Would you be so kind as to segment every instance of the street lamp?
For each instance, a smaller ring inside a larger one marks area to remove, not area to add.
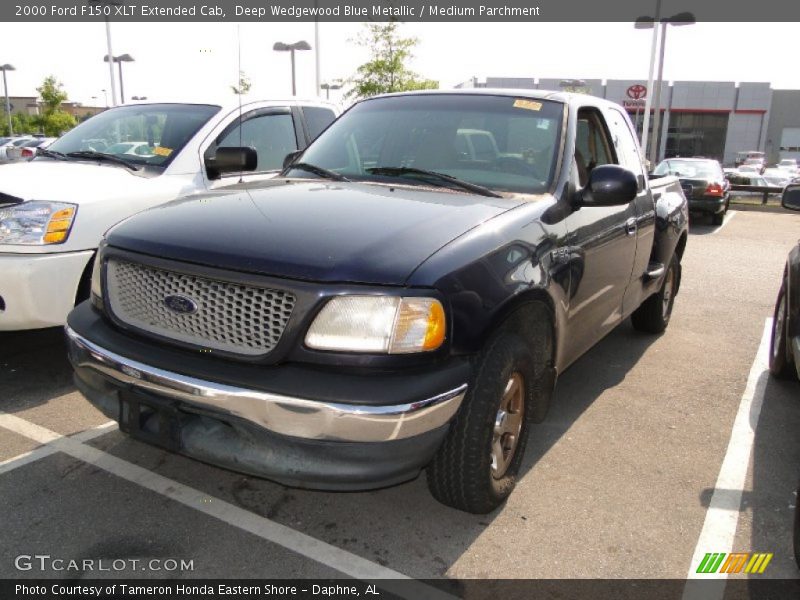
[[[6,71],[11,71],[15,70],[15,67],[9,64],[0,65],[0,69],[3,73],[3,78],[5,101],[5,108],[7,116],[8,122],[9,131],[9,135],[13,135],[11,112],[6,75]]]
[[[104,93],[105,101],[105,107],[108,108],[108,102],[107,93],[105,89],[103,89],[100,91]],[[92,96],[91,98],[94,100],[98,100],[98,96]]]
[[[641,16],[636,19],[635,28],[640,29],[652,28],[657,20],[661,25],[658,77],[655,86],[653,134],[650,143],[650,150],[648,154],[653,166],[657,162],[658,150],[657,146],[660,121],[661,90],[663,83],[663,73],[667,25],[671,24],[677,26],[691,25],[696,22],[694,14],[687,12],[681,12],[667,18],[659,19],[660,0],[657,1],[656,18]],[[645,120],[643,134],[643,151],[647,139],[649,122],[649,105],[645,110]],[[650,86],[652,86],[652,61],[655,50],[655,45],[651,59]],[[651,94],[647,94],[647,103],[649,104]],[[656,31],[654,28],[654,41]]]
[[[118,56],[112,57],[113,62],[118,63],[119,71],[120,93],[120,103],[123,104],[125,103],[124,94],[124,90],[122,70],[122,62],[133,62],[136,60],[128,54],[123,54]],[[109,62],[109,54],[104,57],[104,62]]]
[[[291,53],[292,90],[292,95],[296,96],[295,60],[295,51],[311,50],[311,46],[305,40],[301,40],[292,44],[288,44],[281,42],[276,42],[273,47],[273,51],[287,51]]]
[[[330,90],[340,90],[343,86],[340,84],[335,84],[323,83],[318,87],[326,91],[326,99],[330,99]]]

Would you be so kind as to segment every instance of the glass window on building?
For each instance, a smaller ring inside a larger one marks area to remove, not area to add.
[[[671,112],[665,152],[665,158],[678,157],[702,157],[711,158],[722,161],[724,153],[726,135],[729,117],[728,113],[682,112]]]

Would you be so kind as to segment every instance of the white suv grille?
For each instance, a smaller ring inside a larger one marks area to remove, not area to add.
[[[171,339],[211,349],[252,356],[266,354],[276,346],[290,318],[296,298],[287,292],[241,284],[221,281],[159,269],[115,259],[109,259],[106,276],[110,311],[122,322],[138,329]]]

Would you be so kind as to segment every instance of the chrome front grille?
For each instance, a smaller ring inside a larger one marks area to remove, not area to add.
[[[295,302],[295,296],[288,292],[237,283],[220,281],[197,276],[164,270],[116,259],[108,259],[106,275],[108,299],[111,312],[122,323],[162,337],[206,348],[253,356],[266,354],[276,346],[290,318]]]

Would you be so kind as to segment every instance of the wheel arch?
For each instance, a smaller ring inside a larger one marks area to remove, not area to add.
[[[97,254],[96,250],[85,265],[76,289],[74,299],[74,305],[77,306],[77,305],[90,297],[91,287],[91,279],[94,263]]]
[[[555,367],[558,347],[557,320],[553,299],[543,290],[530,290],[512,298],[500,307],[493,315],[490,326],[484,338],[484,344],[495,333],[502,330],[513,330],[521,333],[525,340],[544,339],[548,342],[543,347],[536,345],[531,346],[538,362],[546,366]]]

